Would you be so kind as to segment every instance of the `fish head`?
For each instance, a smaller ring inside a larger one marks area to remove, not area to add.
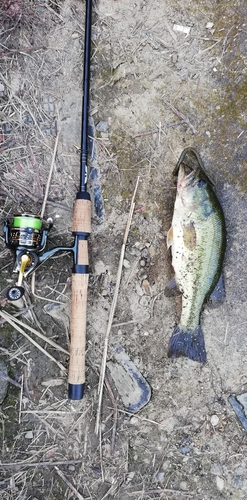
[[[211,194],[211,182],[207,177],[204,171],[199,168],[191,168],[181,163],[179,167],[178,173],[177,188],[177,195],[181,198],[183,206],[188,208],[190,210],[194,210],[200,207],[200,211],[202,211],[208,214],[211,213],[210,192]]]

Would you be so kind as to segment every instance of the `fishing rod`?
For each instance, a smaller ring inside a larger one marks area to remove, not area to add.
[[[77,194],[75,203],[72,230],[75,237],[75,243],[76,251],[74,254],[74,266],[72,272],[72,301],[70,333],[71,331],[69,373],[68,377],[69,389],[68,394],[70,399],[75,400],[82,399],[84,390],[85,376],[85,348],[86,326],[87,294],[89,272],[88,267],[88,238],[91,232],[91,205],[90,196],[87,190],[87,162],[88,140],[88,123],[89,101],[90,75],[91,22],[92,12],[92,0],[86,0],[85,32],[84,49],[83,93],[82,112],[81,151],[80,189]]]
[[[51,219],[44,221],[42,217],[26,213],[14,215],[12,219],[8,219],[4,222],[5,244],[15,252],[15,263],[13,272],[19,274],[16,284],[8,288],[6,295],[8,300],[13,301],[20,299],[24,294],[23,279],[29,276],[44,262],[58,252],[65,251],[72,252],[74,261],[72,271],[72,298],[70,324],[70,357],[68,375],[68,397],[72,400],[79,400],[83,398],[85,379],[85,354],[87,295],[89,271],[88,244],[88,238],[91,232],[91,204],[90,195],[87,191],[87,185],[88,127],[90,72],[91,27],[92,7],[92,0],[86,0],[84,55],[83,85],[82,116],[80,160],[80,186],[76,196],[72,225],[72,232],[75,241],[71,247],[60,246],[49,250],[45,250],[48,235],[53,223]]]

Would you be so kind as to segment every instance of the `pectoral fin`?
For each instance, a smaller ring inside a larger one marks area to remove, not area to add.
[[[173,228],[171,227],[168,232],[167,235],[167,248],[169,249],[173,244]]]
[[[183,225],[183,239],[185,247],[186,247],[190,250],[194,250],[196,246],[196,233],[194,223],[191,221],[189,224]]]

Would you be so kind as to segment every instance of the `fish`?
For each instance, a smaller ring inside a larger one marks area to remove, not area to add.
[[[205,363],[207,359],[204,337],[200,322],[203,306],[210,296],[221,299],[224,294],[222,278],[222,270],[226,244],[226,229],[225,220],[222,208],[214,190],[212,181],[205,171],[202,160],[198,152],[193,148],[186,148],[181,155],[174,172],[177,177],[177,188],[171,227],[167,235],[167,248],[171,247],[172,259],[172,265],[175,275],[166,288],[174,291],[176,287],[182,296],[182,310],[180,320],[176,326],[169,341],[168,352],[168,357],[175,358],[182,356],[201,363]]]

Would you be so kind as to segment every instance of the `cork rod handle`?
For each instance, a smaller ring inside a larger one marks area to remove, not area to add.
[[[86,339],[86,318],[87,308],[88,276],[88,244],[87,239],[91,231],[91,202],[87,199],[77,199],[75,205],[73,221],[72,226],[72,230],[75,236],[74,268],[72,275],[72,297],[70,327],[70,357],[68,378],[69,390],[69,399],[75,400],[82,399],[84,390],[85,378],[85,361]]]

